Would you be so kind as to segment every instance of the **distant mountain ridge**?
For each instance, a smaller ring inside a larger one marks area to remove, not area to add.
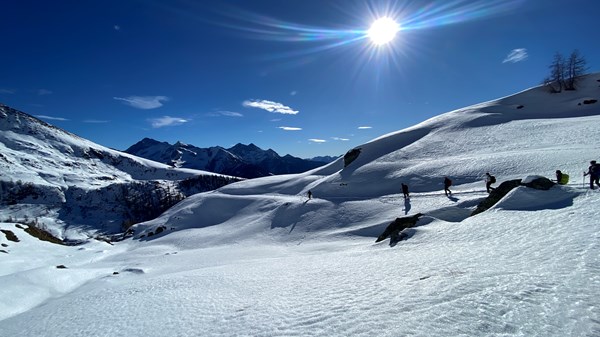
[[[30,219],[40,227],[56,229],[52,234],[60,238],[75,240],[83,239],[96,232],[103,234],[122,233],[130,224],[152,219],[179,201],[192,194],[215,189],[241,179],[232,177],[227,177],[204,171],[174,168],[166,165],[107,148],[56,127],[18,110],[0,104],[0,217],[0,221],[9,219],[23,221]]]
[[[162,142],[149,138],[145,138],[124,151],[127,153],[176,167],[194,169],[246,178],[254,178],[272,175],[299,173],[322,166],[327,162],[302,159],[289,155],[281,156],[272,149],[264,150],[253,144],[246,145],[239,143],[228,149],[218,146],[202,148],[180,142],[171,145],[167,142]]]

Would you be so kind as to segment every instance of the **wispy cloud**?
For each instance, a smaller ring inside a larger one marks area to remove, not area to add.
[[[299,111],[293,109],[280,103],[275,102],[266,100],[247,100],[243,102],[243,107],[250,107],[262,109],[274,113],[289,114],[296,115]]]
[[[118,31],[122,28],[118,25],[115,25],[113,26],[114,30]]]
[[[513,49],[503,61],[502,63],[509,63],[507,62],[514,63],[524,61],[528,56],[527,50],[524,48],[519,48],[517,49]]]
[[[105,123],[109,123],[111,121],[105,120],[85,120],[82,122],[86,123],[99,124]]]
[[[320,139],[316,139],[312,138],[314,139],[307,139],[311,142],[316,143],[325,143],[326,141],[327,140]]]
[[[44,95],[49,95],[53,93],[51,90],[45,89],[38,89],[37,92],[37,94],[41,96]]]
[[[338,141],[348,141],[351,139],[336,137],[331,137],[331,139]]]
[[[299,131],[303,129],[298,127],[297,127],[281,126],[277,128],[287,131]]]
[[[16,90],[10,89],[4,89],[0,88],[0,94],[15,94],[16,92]]]
[[[361,130],[372,129],[372,127],[370,126],[359,126],[358,129]]]
[[[242,114],[238,112],[226,111],[215,111],[217,112],[213,112],[207,113],[207,116],[214,117],[226,116],[227,117],[243,117],[243,114]]]
[[[35,115],[35,117],[42,119],[50,120],[63,121],[69,121],[69,119],[64,118],[60,117],[56,117],[44,115]]]
[[[139,109],[154,109],[163,106],[163,102],[169,101],[169,98],[165,96],[130,96],[128,97],[112,97],[116,100],[122,101],[126,104]]]
[[[181,125],[185,123],[189,122],[189,120],[182,118],[178,117],[164,116],[159,118],[149,119],[149,120],[153,128],[158,128],[170,126],[174,126]]]
[[[292,96],[296,96],[298,92],[295,90],[293,91],[291,91],[290,94]]]

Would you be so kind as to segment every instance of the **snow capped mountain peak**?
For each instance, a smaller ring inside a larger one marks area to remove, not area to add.
[[[324,163],[305,160],[288,155],[282,157],[272,150],[263,150],[253,143],[246,145],[239,143],[227,150],[219,146],[207,148],[201,148],[179,142],[173,145],[163,142],[154,141],[150,142],[142,140],[129,148],[125,152],[177,167],[181,167],[205,170],[218,173],[248,178],[253,178],[272,175],[304,172],[322,165]]]

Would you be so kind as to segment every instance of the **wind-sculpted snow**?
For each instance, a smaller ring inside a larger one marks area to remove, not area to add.
[[[496,210],[464,220],[459,224],[436,220],[415,228],[412,236],[390,250],[386,243],[373,244],[373,238],[342,237],[330,242],[298,239],[283,246],[264,238],[255,240],[249,245],[234,241],[226,245],[210,245],[204,248],[192,247],[191,242],[202,243],[201,236],[193,232],[176,232],[151,242],[125,242],[115,246],[96,244],[85,250],[69,247],[68,258],[57,256],[45,260],[50,266],[62,260],[70,268],[62,270],[47,267],[45,273],[37,273],[38,281],[69,275],[70,285],[77,285],[75,275],[87,275],[88,281],[74,289],[67,287],[54,288],[54,293],[62,296],[14,317],[14,307],[3,307],[0,336],[62,336],[66,330],[77,336],[195,336],[199,334],[214,336],[396,336],[401,335],[434,336],[462,335],[477,336],[593,336],[600,328],[595,300],[600,287],[598,231],[591,225],[600,213],[586,206],[599,195],[579,191],[569,212],[562,209],[507,211]],[[44,299],[42,288],[26,283],[17,289],[9,276],[2,276],[3,284],[10,285],[1,291],[26,291],[28,298]],[[226,234],[232,225],[220,230],[213,225],[214,234]],[[508,198],[517,203],[528,198],[515,195]],[[234,222],[242,227],[242,217]],[[34,253],[21,251],[23,257]]]

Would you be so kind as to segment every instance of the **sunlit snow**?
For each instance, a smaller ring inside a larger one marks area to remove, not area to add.
[[[59,246],[33,239],[14,223],[0,223],[0,229],[16,234],[19,243],[0,236],[0,336],[458,336],[600,336],[600,272],[599,189],[591,190],[582,173],[592,159],[598,159],[600,104],[580,104],[600,95],[599,74],[588,76],[579,91],[552,94],[536,88],[508,97],[443,114],[408,129],[385,135],[361,146],[360,156],[346,168],[342,159],[307,173],[247,180],[187,198],[152,221],[136,225],[134,237],[111,244],[94,240],[79,246]],[[571,183],[544,191],[518,186],[488,211],[469,218],[471,211],[487,196],[483,175],[488,171],[502,181],[540,175],[553,179],[557,168],[571,175]],[[404,239],[396,244],[374,241],[394,218],[424,213],[416,227],[404,230]],[[445,175],[453,179],[452,196],[444,196],[442,180]],[[400,190],[401,181],[410,185],[411,199],[405,201]],[[313,199],[305,197],[310,189]]]

